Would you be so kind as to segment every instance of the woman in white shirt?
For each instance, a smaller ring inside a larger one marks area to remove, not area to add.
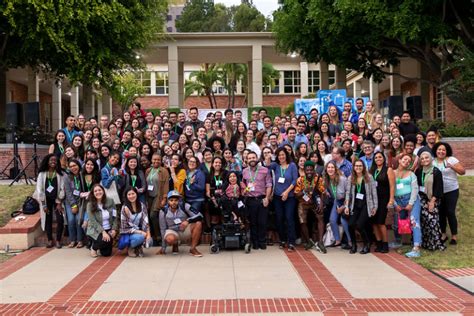
[[[248,149],[256,153],[258,158],[259,157],[261,156],[261,150],[254,140],[255,137],[254,132],[253,130],[249,129],[246,133],[246,149]]]
[[[459,161],[459,160],[452,156],[453,152],[451,147],[448,143],[438,142],[433,147],[432,152],[434,153],[435,157],[433,164],[436,167],[442,172],[443,180],[443,196],[441,200],[440,215],[440,223],[442,234],[442,241],[445,242],[447,241],[446,231],[448,222],[451,232],[451,238],[450,245],[457,245],[457,220],[455,211],[459,195],[459,185],[457,175],[465,175],[465,168]]]

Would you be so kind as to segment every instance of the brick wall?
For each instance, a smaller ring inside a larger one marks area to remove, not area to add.
[[[0,144],[0,171],[4,169],[13,157],[13,144]],[[18,153],[22,162],[24,167],[29,162],[32,157],[34,152],[33,145],[29,144],[18,144]],[[38,168],[42,158],[46,156],[48,153],[49,146],[43,145],[37,145],[37,153],[39,157],[38,162]],[[34,162],[27,169],[27,175],[32,177],[34,174]],[[13,167],[12,163],[5,172],[9,176],[9,169]]]
[[[418,84],[418,82],[414,81],[408,81],[401,84],[401,89],[402,93],[410,92],[410,96],[414,96],[419,95]]]
[[[473,137],[469,138],[445,138],[442,140],[450,144],[453,150],[453,156],[457,158],[461,162],[465,168],[470,170],[474,169],[474,138]]]

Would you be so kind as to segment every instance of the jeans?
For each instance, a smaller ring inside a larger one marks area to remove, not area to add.
[[[195,210],[202,213],[202,209],[204,202],[204,200],[187,200],[187,203],[191,205]]]
[[[459,189],[445,193],[444,193],[443,197],[441,201],[440,214],[440,223],[442,234],[446,234],[447,224],[448,222],[451,231],[451,235],[457,235],[458,231],[457,230],[457,220],[455,210],[456,212],[456,207],[459,196]]]
[[[330,218],[329,220],[334,237],[336,241],[341,241],[341,237],[339,231],[339,229],[338,220],[341,215],[337,213],[337,207],[342,205],[342,201],[341,203],[336,202],[335,200],[331,209]],[[349,226],[347,220],[343,217],[341,217],[341,221],[343,228],[344,231],[347,237],[349,242],[351,242],[351,239],[349,230]]]
[[[274,195],[274,203],[276,215],[278,234],[279,234],[280,242],[283,242],[285,238],[285,221],[286,219],[287,232],[286,232],[288,244],[294,245],[296,240],[295,223],[296,201],[295,197],[288,197],[286,201],[282,201],[280,196]]]
[[[134,248],[135,248],[142,245],[144,243],[145,239],[145,238],[142,234],[134,233],[132,234],[130,234],[130,240],[129,247]]]
[[[45,229],[47,236],[49,242],[53,240],[53,213],[56,217],[57,226],[56,231],[56,241],[60,242],[63,234],[64,224],[64,219],[63,215],[57,210],[56,205],[55,199],[46,198],[46,203],[48,211],[46,215],[45,225]]]
[[[83,239],[83,229],[82,229],[80,221],[81,221],[79,211],[75,214],[72,213],[72,207],[68,203],[64,203],[66,212],[67,218],[69,237],[69,241],[71,242],[75,242],[82,241]]]
[[[414,204],[410,213],[410,217],[412,224],[412,228],[413,242],[415,247],[421,246],[422,240],[421,226],[420,222],[421,210],[421,206],[419,197],[418,196]],[[396,197],[395,198],[396,205],[400,206],[402,209],[407,206],[410,198],[410,194]],[[394,221],[393,225],[394,235],[397,242],[401,242],[401,237],[398,233],[398,212],[394,211]]]
[[[249,217],[250,225],[251,241],[254,246],[266,245],[266,233],[268,214],[268,208],[264,207],[261,199],[255,198],[247,198],[247,208]]]

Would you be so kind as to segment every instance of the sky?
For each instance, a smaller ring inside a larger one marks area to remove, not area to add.
[[[277,9],[278,7],[278,0],[253,0],[253,3],[261,13],[265,16],[271,15],[273,11]],[[239,5],[241,2],[241,0],[215,0],[214,3],[222,3],[226,5],[226,6]]]

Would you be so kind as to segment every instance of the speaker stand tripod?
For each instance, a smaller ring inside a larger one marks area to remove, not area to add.
[[[32,180],[36,181],[37,179],[38,169],[38,165],[37,144],[37,131],[35,127],[35,131],[33,133],[33,144],[34,148],[33,155],[29,162],[27,163],[25,167],[21,169],[15,178],[9,186],[11,186],[16,182],[23,176],[25,177],[27,185],[28,184],[33,184]],[[34,177],[27,178],[26,171],[28,168],[33,162],[34,164]]]

